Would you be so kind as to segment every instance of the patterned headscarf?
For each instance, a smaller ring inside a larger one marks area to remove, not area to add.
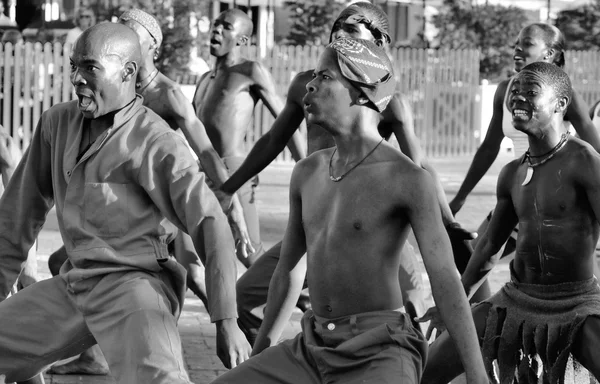
[[[154,17],[147,13],[139,9],[132,9],[125,12],[119,17],[119,21],[127,21],[132,20],[137,22],[145,28],[154,39],[159,48],[162,42],[163,38],[161,29],[157,21]]]
[[[331,49],[336,52],[340,69],[343,76],[365,95],[372,103],[375,109],[379,112],[383,111],[393,96],[395,91],[395,82],[392,65],[385,51],[374,43],[370,41],[360,39],[340,38],[327,45],[327,49]]]
[[[391,42],[391,38],[389,34],[389,22],[386,14],[381,8],[369,2],[362,1],[351,4],[343,10],[342,10],[335,22],[331,32],[329,42],[332,42],[333,32],[337,24],[343,23],[348,24],[358,24],[362,23],[373,35],[377,39],[381,39],[384,43],[389,45]]]

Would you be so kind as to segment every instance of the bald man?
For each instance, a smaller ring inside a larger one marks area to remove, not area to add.
[[[217,188],[228,178],[228,171],[207,136],[204,126],[196,116],[193,108],[179,86],[159,71],[154,64],[163,38],[160,26],[154,17],[140,9],[131,9],[122,14],[118,21],[134,30],[139,37],[142,56],[136,84],[136,92],[143,97],[143,104],[164,119],[174,131],[181,130],[193,150],[198,157],[203,169],[210,180],[210,185]],[[207,309],[209,308],[204,276],[205,270],[202,263],[205,257],[196,253],[192,239],[185,232],[179,232],[174,242],[174,256],[187,270],[186,281],[188,286],[201,300]],[[110,373],[99,349],[96,345],[80,355],[78,359],[52,367],[51,372],[57,374],[85,374],[104,375]],[[230,213],[230,218],[237,238],[248,247],[248,251],[252,251],[243,215],[243,211],[236,195],[233,195],[233,201],[225,194],[219,195],[223,208]],[[49,260],[50,270],[57,271],[67,258],[66,252],[61,249],[52,254]],[[235,341],[236,349],[246,349],[249,354],[251,347],[243,337]],[[234,334],[241,336],[241,331]]]
[[[253,25],[248,15],[238,9],[231,9],[221,13],[214,21],[211,30],[210,49],[211,55],[216,57],[215,68],[201,77],[195,92],[193,103],[196,113],[205,126],[209,138],[231,173],[237,170],[247,156],[244,146],[244,140],[253,123],[254,108],[260,99],[276,118],[282,107],[282,103],[276,92],[274,82],[271,75],[263,65],[257,62],[242,58],[240,48],[247,43],[252,33]],[[238,189],[251,242],[254,252],[248,253],[245,247],[238,247],[238,259],[247,266],[251,265],[264,251],[260,238],[259,225],[255,195],[258,179],[255,178]],[[298,147],[292,146],[293,151]]]
[[[0,303],[0,373],[9,381],[25,380],[38,374],[55,361],[77,355],[97,342],[105,356],[112,375],[118,383],[190,383],[183,360],[176,320],[180,312],[185,290],[185,270],[168,254],[167,246],[179,229],[187,232],[207,258],[207,284],[214,294],[209,299],[211,319],[226,330],[217,335],[217,344],[229,343],[228,335],[236,321],[234,241],[225,216],[183,140],[156,114],[142,105],[142,98],[136,95],[135,83],[141,61],[139,38],[131,29],[121,24],[101,23],[85,31],[78,40],[71,55],[71,78],[78,100],[56,105],[45,112],[40,119],[28,151],[14,173],[0,202],[0,298],[5,297],[16,278],[26,250],[30,248],[54,203],[68,259],[61,268],[59,276],[39,282]]]

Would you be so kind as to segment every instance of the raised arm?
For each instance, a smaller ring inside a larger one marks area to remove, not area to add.
[[[233,366],[246,359],[251,349],[236,322],[237,314],[235,285],[237,276],[235,248],[233,238],[226,218],[215,196],[205,183],[205,176],[198,169],[182,138],[174,132],[168,132],[155,139],[146,152],[139,176],[140,184],[167,219],[189,234],[199,255],[205,255],[205,271],[209,311],[211,320],[217,327],[217,347],[219,356],[227,368]]]
[[[493,113],[485,138],[481,145],[477,150],[466,176],[456,195],[449,204],[453,214],[455,214],[461,209],[465,202],[467,197],[481,179],[489,169],[495,160],[497,158],[504,135],[502,128],[503,110],[504,99],[509,81],[507,80],[499,84],[494,96],[493,107]]]
[[[497,186],[497,203],[487,230],[482,236],[478,242],[474,252],[462,276],[462,283],[468,298],[470,299],[480,286],[491,271],[498,260],[500,256],[499,252],[510,236],[512,231],[518,222],[518,218],[516,214],[510,192],[511,187],[514,183],[514,174],[516,173],[518,165],[517,161],[513,161],[503,168],[498,179]]]
[[[596,151],[600,153],[600,136],[590,117],[587,104],[575,90],[573,91],[572,99],[566,112],[566,118],[572,124],[580,138],[590,144]]]
[[[237,190],[249,180],[269,165],[279,154],[290,140],[297,136],[298,128],[304,118],[304,112],[301,104],[298,104],[298,100],[306,93],[306,74],[299,74],[293,79],[288,91],[288,94],[284,108],[276,118],[271,129],[267,132],[256,142],[240,168],[222,185],[222,190],[228,193],[233,193]],[[305,156],[303,144],[300,151],[300,158]]]
[[[486,377],[485,371],[474,324],[467,299],[460,283],[451,255],[450,243],[442,224],[440,211],[436,199],[433,181],[429,175],[425,172],[418,170],[408,179],[413,187],[405,193],[406,197],[403,203],[408,214],[409,221],[416,237],[431,284],[434,299],[440,309],[441,315],[457,348],[466,373],[468,382],[482,382]]]
[[[0,201],[0,301],[4,300],[9,293],[21,270],[21,264],[26,260],[28,253],[45,221],[48,212],[54,204],[54,198],[51,168],[51,155],[50,134],[43,127],[50,120],[45,113],[40,119],[36,128],[30,145],[9,181],[5,186],[5,190]]]
[[[290,317],[301,292],[306,272],[306,257],[302,257],[306,251],[306,241],[305,234],[302,224],[302,205],[300,189],[304,175],[308,170],[304,161],[297,164],[292,175],[290,186],[290,211],[287,229],[283,241],[280,258],[269,286],[266,312],[253,349],[252,354],[256,355],[268,347],[277,343]]]

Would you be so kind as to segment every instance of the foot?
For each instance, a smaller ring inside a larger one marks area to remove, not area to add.
[[[47,373],[51,374],[68,375],[74,374],[97,375],[106,375],[110,374],[108,366],[99,362],[95,361],[91,361],[78,358],[68,363],[61,365],[56,365],[51,368]]]

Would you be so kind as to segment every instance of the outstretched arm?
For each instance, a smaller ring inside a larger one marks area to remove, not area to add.
[[[585,102],[577,92],[573,90],[572,99],[566,112],[566,117],[572,124],[580,138],[590,144],[598,152],[600,152],[600,136],[597,129],[593,123],[588,112],[588,108]]]
[[[236,191],[249,180],[264,169],[274,160],[290,141],[290,139],[296,140],[299,133],[298,128],[304,118],[304,113],[301,105],[298,104],[296,100],[306,93],[304,76],[301,74],[294,78],[289,88],[285,106],[281,112],[276,118],[271,129],[258,140],[241,166],[222,186],[222,190],[228,193],[232,193]],[[300,150],[299,157],[303,158],[305,155],[303,143],[300,143]]]
[[[410,180],[413,187],[408,193],[408,197],[404,204],[408,213],[408,217],[423,256],[424,263],[431,282],[433,296],[440,309],[441,315],[457,348],[467,376],[467,381],[471,383],[487,383],[487,377],[479,347],[476,331],[467,299],[452,261],[450,243],[443,227],[439,208],[437,204],[431,177],[426,172],[418,171]]]
[[[494,267],[500,256],[499,252],[510,236],[512,231],[518,222],[518,218],[516,214],[510,192],[514,181],[514,175],[517,171],[518,163],[514,161],[503,168],[498,179],[497,188],[497,203],[487,230],[477,244],[474,252],[462,276],[462,283],[469,300],[477,290]]]
[[[504,98],[508,87],[508,80],[499,84],[494,96],[493,109],[493,114],[484,140],[478,149],[468,170],[467,174],[456,195],[449,204],[453,214],[455,214],[461,209],[465,202],[467,197],[481,179],[489,169],[495,160],[497,158],[504,135],[502,128]]]
[[[267,305],[264,319],[259,331],[252,353],[254,356],[270,346],[276,344],[283,331],[286,324],[290,317],[301,292],[306,272],[306,257],[302,257],[306,251],[306,240],[301,218],[302,204],[300,193],[300,186],[304,178],[303,174],[307,171],[305,162],[301,162],[296,165],[293,173],[290,188],[290,213],[288,223],[281,250],[281,256],[269,285]]]

